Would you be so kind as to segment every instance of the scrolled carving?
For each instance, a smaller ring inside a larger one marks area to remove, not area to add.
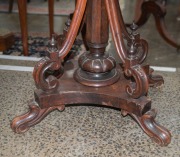
[[[116,49],[124,65],[125,63],[127,58],[136,60],[136,64],[141,64],[145,59],[147,55],[148,51],[148,45],[146,41],[142,39],[141,39],[139,34],[135,32],[138,27],[133,23],[130,28],[131,28],[131,33],[129,33],[124,25],[124,23],[120,8],[119,3],[118,1],[114,0],[106,0],[106,7],[110,21],[111,31],[112,29],[112,34],[115,44]],[[127,48],[125,45],[124,38],[127,42]],[[118,19],[116,22],[115,19]]]
[[[142,96],[147,94],[149,85],[148,83],[148,79],[146,74],[143,69],[140,65],[137,65],[133,66],[125,70],[125,72],[126,76],[131,77],[135,78],[134,79],[134,81],[132,81],[130,85],[127,85],[126,90],[128,94],[134,98],[138,98]]]
[[[58,109],[58,106],[55,106],[47,108],[42,109],[38,106],[37,106],[35,102],[31,102],[29,106],[29,111],[26,113],[13,119],[12,124],[11,122],[11,127],[14,132],[19,133],[23,133],[29,130],[29,128],[35,125],[41,121],[43,119],[44,119],[47,114],[56,109]]]
[[[155,75],[151,74],[155,71],[151,68],[150,68],[149,72],[150,70],[149,75],[149,84],[151,87],[155,87],[156,88],[160,87],[164,84],[164,80],[162,76],[160,75]]]
[[[38,62],[34,68],[33,75],[36,86],[38,89],[42,89],[42,90],[47,92],[50,91],[54,90],[58,85],[58,81],[56,77],[50,74],[51,75],[46,76],[48,70],[52,71],[59,70],[61,68],[61,64],[60,60],[56,59],[58,60],[51,60],[50,58],[46,57],[42,59]]]
[[[53,72],[58,70],[60,74],[57,74],[60,76],[62,72],[61,60],[60,59],[58,56],[57,41],[56,43],[55,37],[56,36],[52,35],[52,39],[50,40],[48,50],[47,48],[48,53],[48,57],[45,57],[38,62],[35,66],[34,68],[33,75],[36,86],[38,89],[42,89],[43,91],[48,92],[54,90],[58,86],[58,82],[57,78],[53,75]]]
[[[171,139],[171,134],[167,129],[155,122],[155,120],[154,120],[156,116],[156,111],[155,109],[151,109],[151,110],[147,112],[143,115],[142,116],[138,116],[134,114],[131,113],[130,115],[136,120],[147,135],[151,137],[153,141],[154,141],[158,144],[162,146],[166,146],[170,143]]]
[[[143,69],[140,64],[143,62],[147,55],[148,51],[148,46],[146,41],[140,38],[140,35],[135,32],[137,28],[135,24],[134,23],[131,27],[132,31],[130,34],[125,28],[120,8],[119,3],[118,1],[114,0],[105,0],[106,4],[106,7],[109,19],[110,19],[110,23],[112,34],[117,52],[120,57],[124,67],[125,75],[133,79],[130,85],[127,86],[127,92],[130,96],[134,98],[138,98],[143,95],[147,94],[148,90],[149,83],[147,77],[147,75]],[[128,49],[125,45],[124,39],[127,40],[128,45]],[[117,19],[119,20],[114,20]]]

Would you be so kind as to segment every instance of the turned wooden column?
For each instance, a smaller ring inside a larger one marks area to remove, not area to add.
[[[97,56],[104,55],[105,49],[108,43],[109,33],[109,23],[105,6],[104,0],[91,0],[93,1],[88,1],[87,5],[87,9],[86,30],[87,30],[86,37],[86,41],[88,46],[90,50],[91,55],[95,55],[94,54]]]
[[[114,83],[118,80],[119,76],[119,75],[116,69],[115,70],[116,65],[115,60],[111,55],[105,52],[109,37],[109,23],[106,9],[104,0],[91,0],[87,2],[86,11],[86,33],[85,42],[89,49],[89,51],[80,56],[79,61],[79,66],[80,68],[76,71],[75,75],[75,79],[82,84],[89,86],[96,86],[94,87],[106,86]]]

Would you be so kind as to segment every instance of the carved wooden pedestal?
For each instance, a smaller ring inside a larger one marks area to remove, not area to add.
[[[153,70],[149,68],[149,65],[142,65],[143,62],[147,55],[147,43],[145,40],[141,39],[139,34],[135,32],[137,28],[135,24],[131,24],[131,33],[127,31],[123,21],[119,4],[117,0],[77,0],[76,6],[73,18],[70,26],[61,45],[57,46],[54,38],[51,39],[49,50],[49,55],[38,62],[34,69],[33,76],[38,89],[35,92],[35,99],[29,104],[30,109],[29,112],[21,116],[16,117],[12,122],[11,127],[17,133],[22,133],[38,123],[50,112],[56,109],[62,111],[69,104],[80,104],[84,103],[89,104],[99,104],[104,106],[108,106],[121,109],[122,115],[125,116],[128,114],[132,116],[146,133],[156,142],[164,147],[170,143],[171,137],[169,131],[155,122],[156,111],[151,108],[151,100],[147,98],[148,90],[149,86],[153,86],[157,87],[162,85],[164,81],[161,76],[153,76],[152,74]],[[88,46],[89,50],[80,56],[78,60],[68,60],[67,62],[63,62],[74,42],[81,25],[86,26],[86,33],[85,44]],[[108,34],[109,23],[117,52],[122,62],[121,65],[115,62],[115,60],[112,55],[108,54],[105,50],[108,43]]]

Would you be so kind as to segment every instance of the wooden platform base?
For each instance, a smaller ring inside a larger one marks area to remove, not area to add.
[[[170,143],[170,135],[169,131],[161,126],[154,121],[156,113],[155,109],[151,109],[151,100],[144,96],[137,99],[133,99],[129,96],[125,90],[127,85],[130,84],[128,80],[124,78],[123,71],[119,65],[117,69],[120,74],[120,79],[115,83],[113,85],[97,88],[85,86],[75,81],[73,77],[75,70],[78,68],[76,63],[69,61],[65,66],[65,72],[63,76],[59,80],[59,84],[61,84],[57,89],[51,93],[47,93],[41,90],[35,90],[35,101],[30,102],[30,111],[23,115],[16,117],[12,122],[11,128],[17,133],[22,133],[28,130],[32,126],[36,125],[38,123],[50,112],[56,109],[63,111],[66,105],[75,104],[95,104],[121,109],[122,116],[130,115],[137,121],[142,128],[147,134],[149,136],[159,144],[163,146]]]

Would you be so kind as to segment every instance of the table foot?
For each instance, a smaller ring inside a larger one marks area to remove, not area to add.
[[[155,119],[156,115],[156,113],[155,109],[151,109],[151,110],[145,113],[144,115],[140,116],[136,116],[135,114],[131,114],[130,112],[130,114],[138,123],[147,135],[152,138],[153,142],[154,141],[158,144],[162,146],[166,146],[170,143],[171,139],[171,135],[169,131],[165,128],[157,123],[156,123]]]
[[[155,70],[149,67],[151,66],[147,65],[142,68],[144,69],[146,74],[147,74],[149,85],[151,87],[159,88],[160,87],[164,84],[164,80],[162,76],[160,75],[154,75],[153,73],[154,71]]]
[[[149,77],[149,86],[152,87],[158,88],[162,86],[164,84],[164,80],[162,76],[160,75],[154,75],[150,74]]]
[[[56,109],[63,110],[64,108],[64,106],[57,106],[41,109],[36,103],[36,101],[35,103],[34,101],[29,104],[29,111],[26,113],[22,115],[15,117],[12,122],[11,125],[12,130],[16,133],[23,133],[29,130],[29,128],[37,124],[43,120],[50,112]]]
[[[65,71],[62,77],[58,81],[60,82],[58,87],[54,91],[50,92],[42,91],[44,90],[39,89],[35,91],[35,101],[32,101],[29,106],[29,111],[21,116],[17,116],[12,122],[11,127],[15,133],[23,133],[27,131],[31,127],[37,124],[43,120],[50,112],[57,109],[63,111],[66,105],[73,104],[96,104],[113,108],[121,109],[124,116],[128,114],[135,118],[135,119],[139,124],[145,132],[149,136],[157,143],[162,146],[167,146],[170,142],[171,136],[168,130],[156,123],[154,119],[156,114],[155,110],[151,109],[151,100],[146,97],[147,96],[142,96],[136,99],[131,98],[126,91],[126,86],[131,82],[123,76],[123,72],[120,66],[117,66],[117,69],[121,75],[121,76],[117,82],[111,85],[98,88],[94,88],[82,85],[75,81],[73,77],[73,72],[77,69],[78,65],[76,62],[67,62],[65,65]],[[69,73],[68,69],[70,69],[71,72]],[[114,92],[108,92],[112,90]]]

